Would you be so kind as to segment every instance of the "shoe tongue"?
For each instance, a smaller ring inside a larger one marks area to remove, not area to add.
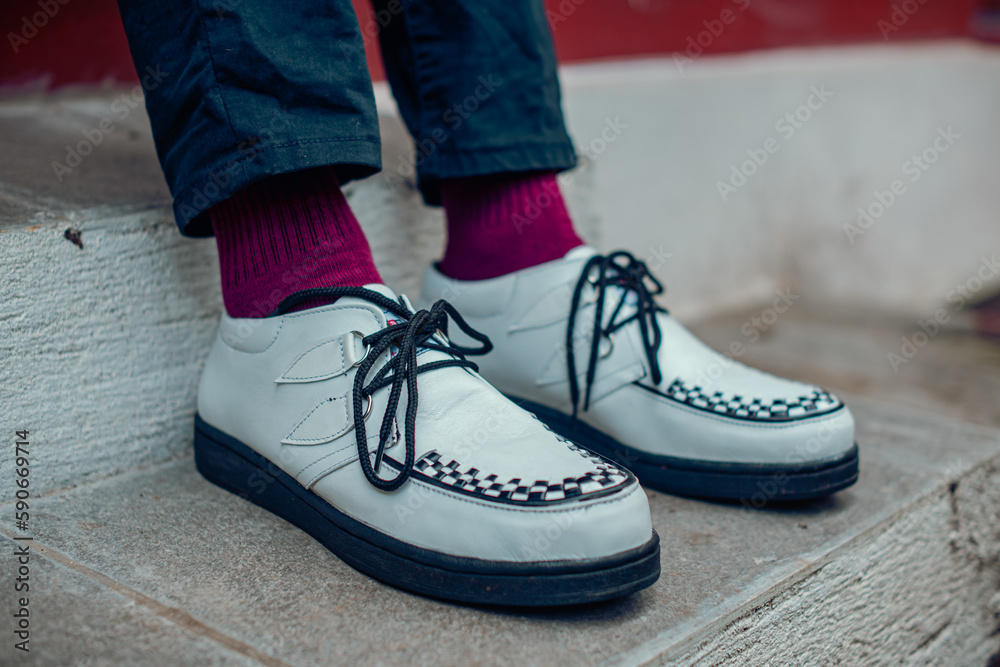
[[[400,303],[400,299],[392,290],[388,285],[384,285],[381,283],[369,283],[363,287],[374,292],[376,292],[381,295],[398,303]],[[382,312],[385,316],[387,320],[393,320],[393,325],[400,317],[394,313],[391,313],[383,308]]]
[[[397,295],[387,285],[379,283],[371,283],[363,286],[365,289],[376,292],[393,300],[394,301],[398,301]]]
[[[372,283],[364,286],[364,288],[378,293],[396,302],[405,307],[410,307],[408,302],[404,302],[396,295],[392,289],[385,285],[380,283]],[[400,317],[396,314],[382,308],[383,313],[389,325],[400,322]]]
[[[562,260],[569,262],[574,261],[585,260],[597,254],[597,250],[591,246],[587,245],[580,245],[568,251]]]
[[[386,285],[377,283],[373,283],[364,286],[364,288],[378,293],[397,302],[406,309],[416,312],[408,298],[402,295],[398,296]],[[451,355],[423,347],[417,349],[417,356],[430,355],[429,360],[433,361],[454,359]],[[402,321],[398,315],[389,311],[382,309],[388,325],[393,325]],[[398,348],[394,345],[390,347],[390,351],[393,356],[398,352]]]
[[[638,295],[632,290],[626,291],[622,286],[610,283],[607,287],[607,295],[605,305],[605,314],[609,317],[614,311],[620,299],[625,298],[623,310],[619,315],[619,320],[624,319],[634,314],[636,305],[638,301]],[[594,247],[587,245],[581,245],[570,250],[563,258],[563,262],[579,262],[583,263],[599,253]]]

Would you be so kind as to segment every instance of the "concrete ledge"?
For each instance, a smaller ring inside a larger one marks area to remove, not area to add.
[[[716,665],[721,655],[742,665],[790,664],[789,655],[798,664],[943,664],[983,666],[998,648],[995,635],[1000,624],[996,602],[1000,601],[1000,530],[1000,457],[996,457],[931,493],[886,522],[860,534],[837,551],[820,555],[800,572],[684,637],[678,629],[621,659],[618,664],[653,664]]]
[[[162,211],[113,218],[77,219],[3,230],[0,234],[0,270],[5,276],[0,312],[5,332],[0,341],[0,402],[3,406],[3,427],[8,431],[30,429],[34,445],[33,493],[44,493],[177,458],[189,452],[196,387],[203,359],[216,328],[220,303],[215,252],[212,245],[182,238]],[[63,237],[65,229],[78,229],[83,249]],[[13,488],[12,467],[4,466],[0,475],[5,488]]]

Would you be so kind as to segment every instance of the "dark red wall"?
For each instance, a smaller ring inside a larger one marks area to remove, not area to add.
[[[680,52],[713,53],[791,46],[928,39],[988,33],[991,28],[982,9],[1000,7],[999,0],[783,0],[545,0],[562,62]],[[0,49],[0,84],[21,83],[47,78],[51,86],[107,81],[133,81],[135,76],[114,0],[3,0],[0,21],[5,40]],[[376,79],[383,76],[376,49],[369,49],[369,64]],[[364,27],[372,18],[365,0],[354,0]],[[374,47],[374,39],[365,34],[366,41]]]

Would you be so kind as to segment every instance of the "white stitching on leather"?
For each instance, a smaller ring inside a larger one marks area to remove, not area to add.
[[[319,480],[343,464],[359,458],[356,449],[356,440],[353,445],[349,444],[344,447],[329,453],[311,463],[297,473],[294,477],[298,481],[299,477],[312,467],[331,457],[341,453],[348,449],[352,449],[353,453],[337,462],[330,464],[323,470],[311,478],[308,482],[303,484],[306,488],[310,488]],[[373,434],[367,438],[369,453],[371,450],[371,443],[378,440],[379,434]],[[294,445],[282,445],[285,446],[296,446]]]
[[[284,323],[284,318],[289,318],[307,316],[314,314],[316,309],[294,313],[291,313],[283,315],[275,332],[274,338],[268,344],[264,349],[257,351],[250,351],[242,350],[231,345],[226,341],[221,330],[219,332],[219,337],[228,348],[241,353],[250,354],[260,354],[266,352],[277,340]],[[357,310],[362,312],[371,317],[377,327],[379,323],[378,319],[371,310],[357,306],[338,306],[337,308],[342,311],[351,310]]]
[[[602,496],[599,500],[587,501],[585,497],[580,497],[580,500],[574,500],[569,503],[562,503],[554,507],[514,505],[503,503],[493,503],[480,501],[472,497],[456,493],[452,494],[446,492],[438,487],[430,485],[418,479],[410,478],[409,482],[418,484],[424,488],[450,499],[465,502],[486,508],[498,509],[504,511],[511,511],[531,513],[566,513],[576,511],[583,506],[588,508],[603,504],[608,504],[625,500],[641,490],[640,484],[633,480],[631,484],[633,490],[625,492],[630,487],[627,485],[609,496]],[[572,503],[573,506],[566,507]]]
[[[272,339],[265,348],[257,351],[253,351],[243,350],[236,347],[227,342],[220,327],[219,338],[229,349],[246,354],[261,354],[267,351],[277,340],[284,322],[280,320],[278,326]]]
[[[380,324],[378,319],[372,311],[366,308],[359,306],[337,306],[334,304],[331,309],[336,309],[340,312],[350,310],[354,310],[362,312],[372,318],[377,327]],[[293,313],[288,313],[282,316],[290,319],[299,317],[310,316],[318,312],[328,312],[317,309],[311,309],[306,311],[300,311]]]
[[[757,428],[785,429],[805,425],[813,425],[821,422],[835,419],[841,415],[841,411],[848,407],[842,401],[839,408],[831,412],[818,415],[816,419],[808,418],[799,419],[794,421],[764,423],[740,419],[724,419],[715,414],[687,406],[640,389],[633,388],[637,391],[642,391],[643,395],[672,408],[719,422],[731,426],[735,424],[741,426]]]
[[[296,377],[288,375],[286,370],[279,378],[279,380],[283,379],[288,380],[299,380],[301,381],[327,377],[344,370],[346,366],[346,361],[344,353],[343,338],[330,340],[320,343],[299,355],[289,368],[294,367],[305,356],[316,349],[335,342],[339,345],[341,360],[341,367],[333,371],[311,376]]]
[[[347,395],[340,397],[332,397],[325,400],[320,403],[315,407],[297,424],[290,431],[282,440],[282,444],[314,443],[318,442],[322,442],[330,440],[328,437],[307,439],[305,438],[295,438],[296,443],[286,443],[284,441],[290,438],[294,433],[311,415],[322,407],[327,403],[342,400],[346,400]],[[333,438],[341,437],[344,433]]]

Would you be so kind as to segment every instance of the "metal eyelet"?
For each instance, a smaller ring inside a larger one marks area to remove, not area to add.
[[[373,397],[369,394],[367,397],[367,404],[362,419],[366,421],[372,412],[373,408]]]
[[[354,362],[353,366],[356,367],[360,365],[367,357],[370,353],[371,347],[370,345],[365,345],[365,350],[364,354],[361,358]],[[365,337],[365,334],[356,330],[349,332],[363,341]],[[370,395],[368,399],[371,399]],[[370,403],[369,406],[370,409]]]
[[[612,333],[606,334],[609,344],[606,352],[602,353],[599,357],[600,359],[604,359],[610,356],[614,349],[614,337]]]

